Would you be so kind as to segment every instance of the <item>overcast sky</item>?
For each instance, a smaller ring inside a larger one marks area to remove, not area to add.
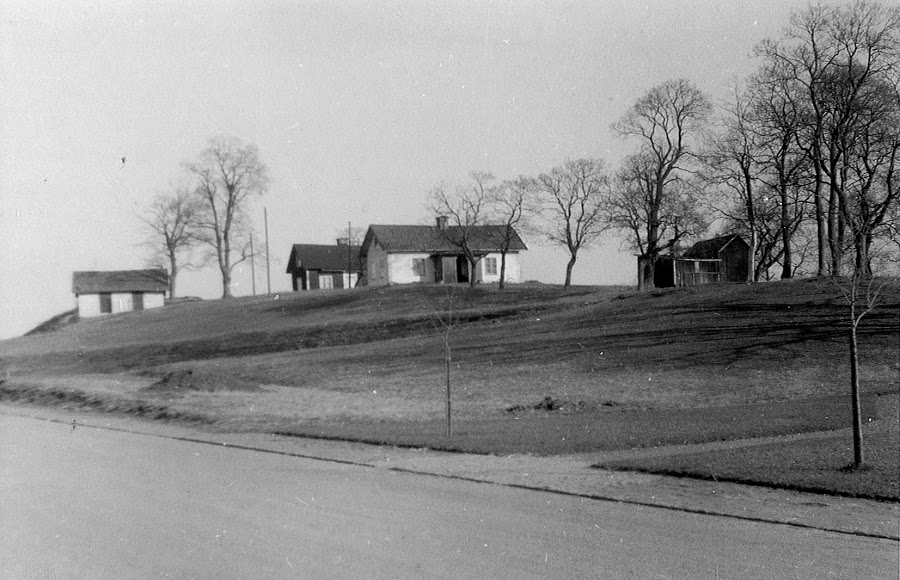
[[[264,207],[268,210],[273,292],[291,288],[284,265],[292,243],[331,243],[346,225],[428,223],[432,218],[426,208],[427,192],[437,184],[463,182],[472,170],[490,171],[501,178],[540,174],[572,157],[602,157],[613,166],[635,145],[612,136],[609,128],[647,89],[668,79],[687,77],[717,100],[726,99],[730,85],[756,68],[750,53],[757,41],[779,35],[792,10],[806,6],[805,0],[553,1],[301,1],[297,0],[116,2],[5,0],[0,5],[0,165],[0,339],[22,334],[47,318],[74,307],[72,271],[145,268],[139,215],[156,192],[165,192],[180,179],[182,162],[197,157],[210,135],[229,134],[257,144],[271,174],[271,188],[251,211],[261,233]],[[632,254],[612,236],[580,259],[573,274],[575,284],[633,284],[636,277]],[[522,260],[525,279],[562,283],[566,256],[528,239],[531,249]],[[181,275],[179,294],[215,298],[222,292],[214,269]],[[235,295],[251,293],[249,267],[235,273]],[[257,290],[265,291],[265,269],[257,269]]]

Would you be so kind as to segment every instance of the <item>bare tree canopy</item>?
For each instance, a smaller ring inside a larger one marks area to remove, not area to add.
[[[495,176],[488,172],[475,171],[470,174],[471,181],[468,186],[456,187],[450,190],[443,184],[435,187],[431,193],[429,208],[437,215],[446,217],[453,230],[447,230],[447,240],[462,251],[469,265],[469,286],[475,286],[474,274],[478,261],[483,257],[474,250],[472,243],[474,227],[487,224],[487,216],[490,199],[490,185]]]
[[[499,286],[500,290],[504,289],[506,274],[506,259],[513,242],[517,240],[517,230],[530,230],[532,216],[537,212],[537,185],[534,180],[524,176],[511,180],[505,180],[496,186],[491,188],[489,192],[489,220],[493,223],[502,226],[502,236],[499,242],[501,258]]]
[[[565,248],[569,254],[566,270],[564,286],[570,287],[572,272],[580,251],[595,243],[608,226],[604,212],[609,186],[609,181],[605,163],[596,159],[579,159],[569,161],[536,178],[536,185],[544,205],[542,228],[544,236],[550,243]]]
[[[180,187],[170,194],[157,194],[141,219],[147,227],[147,238],[143,245],[149,248],[151,252],[150,260],[155,264],[166,260],[169,265],[169,299],[174,298],[176,294],[176,279],[181,269],[193,269],[201,266],[206,262],[197,260],[189,253],[200,241],[193,226],[200,209],[199,202],[186,188]]]
[[[206,148],[195,162],[184,164],[197,183],[193,194],[202,202],[195,221],[199,238],[210,247],[217,261],[222,278],[223,298],[231,297],[231,278],[234,267],[243,261],[251,258],[250,239],[251,230],[246,215],[247,205],[252,198],[263,194],[268,183],[267,169],[260,159],[257,147],[232,137],[217,136],[210,139]]]
[[[802,127],[795,145],[808,156],[813,168],[815,212],[818,247],[818,275],[840,275],[845,252],[851,247],[855,250],[855,268],[869,267],[865,255],[877,230],[882,229],[890,206],[896,202],[896,192],[887,176],[895,170],[897,153],[892,144],[898,133],[897,72],[900,68],[900,7],[861,0],[846,5],[813,4],[793,15],[789,27],[781,39],[766,41],[757,48],[757,54],[764,60],[760,76],[782,85],[802,115]]]
[[[687,184],[687,176],[695,160],[695,142],[704,130],[713,107],[704,93],[687,80],[680,79],[666,82],[653,88],[636,102],[612,129],[622,137],[637,139],[639,151],[629,158],[621,173],[615,198],[622,211],[613,212],[611,219],[612,226],[632,232],[636,246],[646,258],[644,271],[639,275],[639,287],[652,287],[654,279],[656,258],[663,250],[677,242],[699,211],[690,195],[691,188]],[[661,238],[670,223],[674,232],[674,238],[667,246]],[[677,215],[681,212],[689,212],[689,216]]]

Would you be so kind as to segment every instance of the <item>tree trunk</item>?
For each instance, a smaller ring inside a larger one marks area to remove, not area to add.
[[[170,264],[169,287],[169,298],[170,300],[175,298],[176,284],[176,279],[178,274],[177,261],[176,257],[173,254],[170,258]]]
[[[780,195],[781,207],[780,230],[782,239],[783,255],[783,263],[781,279],[789,279],[793,277],[792,254],[792,243],[790,231],[790,222],[788,210],[788,201],[787,192],[782,184]]]
[[[450,330],[448,325],[447,334],[445,337],[446,381],[446,433],[448,437],[452,435],[452,421],[451,398],[451,355],[450,338],[449,336]],[[452,323],[448,319],[448,324]]]
[[[506,258],[506,252],[501,252],[500,279],[499,277],[498,289],[502,291],[505,287]]]
[[[566,288],[570,287],[571,283],[572,271],[577,259],[575,255],[571,255],[566,268],[566,272],[564,286]]]
[[[859,389],[858,364],[857,327],[857,322],[855,319],[855,309],[852,303],[851,306],[850,347],[851,369],[851,385],[852,407],[853,435],[853,443],[854,455],[853,468],[860,468],[864,463],[864,456],[862,440],[860,398]]]

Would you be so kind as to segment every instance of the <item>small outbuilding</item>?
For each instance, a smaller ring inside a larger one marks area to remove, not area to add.
[[[79,271],[73,273],[73,291],[76,297],[79,317],[92,317],[108,314],[141,310],[162,307],[165,303],[165,297],[169,284],[168,273],[163,268],[142,270],[108,271]]]
[[[657,288],[691,286],[720,282],[743,282],[748,280],[749,256],[750,247],[738,234],[731,234],[698,242],[680,255],[662,256],[657,258],[654,274],[654,284]]]
[[[335,245],[294,244],[289,257],[286,273],[291,274],[293,290],[340,289],[355,287],[359,278],[360,269],[359,246],[350,244],[346,239],[339,239]]]

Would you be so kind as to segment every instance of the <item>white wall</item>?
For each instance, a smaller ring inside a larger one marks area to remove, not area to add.
[[[80,317],[85,318],[99,316],[106,313],[100,313],[100,294],[83,294],[77,296],[78,313]],[[111,296],[112,313],[128,312],[133,310],[133,300],[132,293],[113,293]],[[143,293],[143,305],[144,309],[158,308],[164,306],[164,293]]]
[[[98,316],[100,315],[100,303],[98,294],[82,294],[77,296],[78,315],[83,318]]]
[[[476,281],[484,283],[498,283],[500,279],[501,263],[501,253],[493,253],[487,255],[478,261],[476,265]],[[516,283],[521,281],[521,272],[517,253],[507,253],[506,259],[505,282]],[[497,267],[496,274],[490,275],[486,274],[486,266],[487,258],[495,258]]]
[[[132,294],[130,292],[126,293],[112,293],[112,313],[128,312],[133,310]]]
[[[428,282],[434,282],[435,278],[434,267],[434,263],[431,258],[431,254],[425,253],[411,253],[407,254],[390,254],[388,257],[389,283],[394,284],[402,284]],[[424,260],[424,273],[419,275],[414,268],[414,260]]]
[[[165,293],[159,292],[161,293],[144,293],[143,298],[144,305],[144,309],[147,309],[163,307],[165,304]]]

